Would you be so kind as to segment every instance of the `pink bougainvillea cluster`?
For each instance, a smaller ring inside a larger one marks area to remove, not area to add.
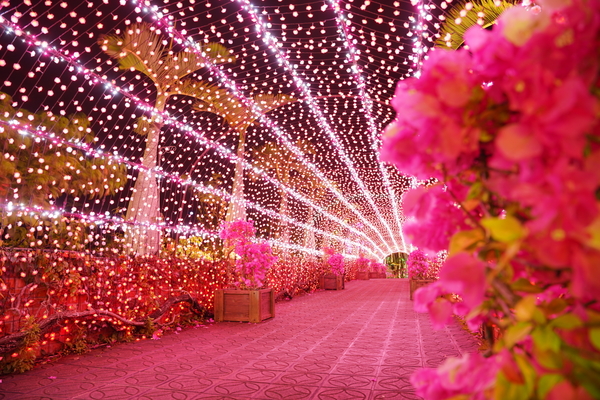
[[[408,257],[407,264],[409,278],[414,279],[428,279],[428,275],[430,266],[430,259],[424,251],[418,249],[411,252]]]
[[[252,241],[255,233],[254,224],[250,221],[236,220],[238,221],[224,222],[219,236],[224,240],[226,245],[232,246],[235,253],[238,257],[235,261],[235,270],[236,276],[234,284],[243,289],[256,289],[262,287],[268,270],[276,263],[277,257],[273,255],[269,243],[256,243]]]
[[[344,274],[345,270],[344,265],[344,258],[341,254],[337,253],[330,255],[327,260],[328,264],[330,267],[333,274],[340,275]]]
[[[371,259],[364,258],[362,255],[356,260],[357,271],[360,272],[369,272]]]
[[[374,260],[371,260],[370,263],[370,270],[377,273],[384,274],[387,272],[387,267],[386,265],[381,263]]]
[[[345,263],[343,255],[339,253],[334,249],[329,247],[324,247],[323,251],[326,262],[324,268],[329,272],[337,275],[341,275],[345,273]]]
[[[234,246],[238,243],[249,241],[255,236],[255,229],[252,221],[239,220],[235,220],[230,222],[223,222],[219,235],[221,239],[223,239],[226,246]]]
[[[433,251],[448,250],[448,258],[438,273],[440,280],[416,292],[415,310],[430,313],[434,326],[441,327],[452,321],[452,314],[463,316],[471,329],[492,328],[500,334],[489,336],[487,359],[472,355],[461,360],[448,361],[436,370],[416,373],[412,381],[419,395],[431,400],[455,398],[566,399],[600,398],[600,273],[600,204],[597,196],[600,185],[599,72],[600,0],[542,0],[537,14],[517,5],[505,11],[491,31],[473,27],[465,34],[467,48],[456,51],[436,50],[429,54],[419,77],[400,81],[392,104],[398,113],[395,121],[386,129],[381,158],[397,165],[401,170],[428,182],[404,196],[404,211],[416,221],[404,231],[416,246]],[[460,295],[454,303],[441,295],[449,293]]]

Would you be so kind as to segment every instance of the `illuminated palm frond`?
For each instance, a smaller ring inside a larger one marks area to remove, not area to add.
[[[204,67],[206,59],[215,64],[234,61],[235,57],[231,56],[228,49],[219,43],[209,43],[201,45],[199,49],[201,54],[190,51],[174,52],[167,39],[163,37],[157,29],[148,23],[136,23],[125,29],[123,35],[102,35],[97,42],[108,55],[119,60],[119,68],[126,70],[135,70],[147,76],[164,92],[168,92],[170,87],[174,86],[182,78]]]
[[[200,100],[196,105],[197,110],[216,114],[223,118],[226,123],[240,134],[244,134],[248,127],[254,123],[258,117],[254,112],[226,90],[214,86],[204,91],[201,96],[194,96]],[[254,102],[260,109],[263,115],[282,106],[297,101],[294,97],[286,95],[280,94],[275,95],[271,94],[258,94],[252,97]]]
[[[492,25],[505,10],[514,6],[518,0],[464,0],[455,4],[446,15],[446,19],[439,31],[439,37],[436,41],[436,47],[451,49],[456,50],[464,43],[464,34],[470,28],[476,25],[486,28]]]

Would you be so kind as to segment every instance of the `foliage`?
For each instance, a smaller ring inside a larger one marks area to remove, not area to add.
[[[39,326],[35,321],[33,317],[29,317],[22,330],[27,333],[26,334],[17,350],[11,354],[6,354],[0,361],[0,370],[2,374],[19,373],[25,372],[33,368],[36,357],[36,351],[39,346],[40,338],[40,331]]]
[[[385,274],[387,271],[387,266],[374,260],[370,260],[370,267],[369,267],[372,272],[380,273],[381,274]]]
[[[439,32],[439,37],[436,41],[436,46],[455,50],[464,44],[464,35],[467,30],[474,26],[478,25],[485,29],[491,26],[500,16],[504,11],[518,3],[518,0],[474,0],[466,1],[467,0],[452,4],[452,7],[445,17],[446,18]]]
[[[386,257],[385,262],[388,266],[394,276],[398,278],[407,278],[406,264],[407,260],[408,254],[399,252],[400,253],[394,253]]]
[[[223,259],[223,245],[221,240],[209,237],[208,238],[204,238],[197,236],[193,236],[188,238],[184,237],[180,237],[177,241],[169,241],[167,248],[170,249],[174,249],[175,257],[183,259],[201,259],[217,261]]]
[[[411,378],[420,396],[431,400],[457,398],[487,399],[600,398],[600,281],[597,274],[600,257],[600,205],[597,194],[600,183],[600,134],[598,121],[600,8],[598,0],[574,0],[570,2],[544,2],[538,15],[518,6],[508,9],[491,31],[474,28],[465,34],[469,50],[448,51],[434,50],[424,64],[420,79],[401,80],[392,103],[398,113],[396,120],[386,130],[381,157],[420,179],[435,178],[438,183],[428,188],[421,187],[405,195],[404,211],[417,222],[405,230],[416,246],[436,251],[448,249],[448,257],[440,271],[440,280],[416,291],[415,310],[429,313],[435,326],[442,327],[451,321],[453,313],[464,317],[471,330],[493,325],[500,333],[499,341],[489,343],[487,358],[473,356],[449,360],[437,369],[418,372]],[[450,293],[460,296],[451,303],[442,295]]]
[[[332,273],[336,275],[340,275],[344,274],[345,271],[344,266],[344,258],[341,254],[337,253],[328,256],[327,261],[328,266],[329,266]]]
[[[365,258],[361,255],[356,261],[357,268],[359,272],[368,272],[370,267],[370,260],[366,258]]]
[[[135,127],[135,133],[147,136],[142,163],[145,168],[139,170],[128,206],[126,216],[127,220],[141,223],[126,231],[125,240],[125,249],[132,254],[145,255],[155,255],[159,250],[161,242],[161,232],[155,229],[146,228],[143,223],[156,224],[160,218],[160,195],[154,170],[158,165],[160,135],[164,122],[162,114],[171,96],[185,96],[199,98],[212,91],[212,85],[195,79],[192,75],[209,62],[215,64],[234,61],[225,47],[218,43],[196,44],[198,51],[192,51],[188,48],[177,51],[179,47],[164,39],[162,31],[147,23],[134,23],[127,27],[121,35],[101,35],[97,41],[105,53],[119,60],[119,69],[140,72],[153,82],[157,92],[153,107],[157,112],[152,112],[150,116],[144,115],[138,118]]]
[[[225,242],[226,246],[232,247],[234,252],[238,257],[235,262],[235,266],[236,280],[235,285],[243,289],[257,289],[262,287],[268,271],[278,259],[272,253],[271,246],[267,243],[256,243],[252,241],[255,231],[252,221],[237,220],[230,222],[223,222],[220,236]]]
[[[0,208],[0,246],[11,247],[26,247],[80,250],[87,248],[105,249],[111,245],[111,229],[99,227],[93,223],[69,216],[49,216],[39,213],[32,215],[13,206],[26,200],[28,204],[48,212],[54,207],[72,205],[80,197],[87,199],[101,198],[121,191],[126,181],[126,167],[109,159],[92,157],[84,151],[95,141],[87,116],[81,113],[62,117],[47,112],[31,113],[26,110],[12,108],[10,96],[0,92],[0,142],[4,143],[0,162],[0,198],[5,199]],[[27,129],[41,132],[45,135],[59,137],[67,144],[36,138],[27,133]]]
[[[421,279],[419,280],[429,279],[430,258],[421,250],[414,250],[409,254],[407,264],[408,272],[410,279]]]
[[[323,247],[324,259],[324,272],[328,273],[332,273],[337,275],[341,275],[346,272],[345,267],[344,257],[333,248],[329,247]]]
[[[5,372],[20,372],[30,369],[38,357],[55,353],[63,346],[63,352],[84,352],[92,345],[99,343],[114,343],[118,341],[130,341],[140,337],[159,339],[161,333],[183,326],[198,324],[200,316],[191,313],[187,303],[173,305],[158,321],[151,317],[170,298],[188,293],[207,310],[212,310],[215,290],[226,287],[225,261],[146,257],[130,258],[123,257],[101,258],[74,252],[11,251],[5,250],[0,255],[1,278],[7,287],[0,287],[0,313],[6,317],[0,323],[1,330],[0,339],[20,331],[28,333],[17,350],[7,353],[0,346],[0,370]],[[280,259],[267,272],[264,282],[278,293],[285,291],[292,295],[316,290],[321,272],[321,265],[315,261],[288,258]],[[144,322],[138,327],[126,327],[119,321],[108,317],[99,318],[91,316],[81,319],[65,321],[40,334],[39,325],[56,314],[90,309],[110,311],[131,321]],[[28,314],[36,318],[25,319]]]

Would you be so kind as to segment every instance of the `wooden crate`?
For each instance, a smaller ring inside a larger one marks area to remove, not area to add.
[[[413,300],[413,294],[417,289],[433,282],[435,281],[433,280],[417,280],[411,279],[409,280],[410,284],[410,300]]]
[[[386,275],[385,273],[377,272],[369,272],[369,279],[386,279]]]
[[[357,272],[356,277],[357,280],[369,280],[369,272]]]
[[[340,275],[332,274],[323,274],[320,279],[320,288],[327,290],[343,290],[345,287],[345,274]]]
[[[222,289],[216,291],[215,296],[214,310],[216,322],[228,321],[239,322],[260,322],[275,316],[274,297],[274,293],[273,289],[242,290],[230,289]]]

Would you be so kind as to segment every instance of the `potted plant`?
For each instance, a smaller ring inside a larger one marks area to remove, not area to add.
[[[356,279],[359,280],[369,280],[369,272],[370,260],[366,258],[365,259],[362,255],[356,260],[357,266],[357,270]]]
[[[223,224],[220,234],[228,251],[228,259],[227,276],[228,288],[218,289],[215,294],[215,321],[259,322],[275,316],[274,303],[274,292],[272,288],[264,288],[264,281],[267,272],[276,261],[277,257],[273,255],[269,244],[254,241],[255,231],[252,221],[237,220]]]
[[[369,278],[372,279],[386,279],[386,274],[387,268],[384,264],[371,260],[370,267]]]
[[[431,260],[422,250],[417,249],[410,253],[408,259],[407,264],[410,286],[410,299],[413,300],[413,294],[417,289],[435,281],[436,279],[435,275],[437,270],[434,268],[430,268]]]
[[[342,255],[334,251],[336,250],[329,248],[324,248],[324,258],[327,260],[324,264],[324,273],[321,277],[320,282],[320,287],[326,290],[341,290],[345,288],[345,276],[344,259]]]

